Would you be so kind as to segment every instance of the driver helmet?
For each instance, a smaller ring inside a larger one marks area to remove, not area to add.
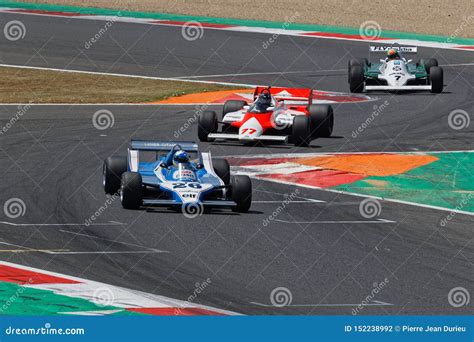
[[[256,102],[258,110],[265,111],[269,106],[270,108],[272,100],[270,92],[268,89],[264,89],[260,94]]]
[[[395,49],[389,49],[387,53],[387,59],[394,59],[399,58],[399,54],[397,50]]]
[[[188,154],[187,152],[183,150],[180,150],[176,152],[173,157],[173,161],[178,164],[181,163],[188,163],[190,159]]]

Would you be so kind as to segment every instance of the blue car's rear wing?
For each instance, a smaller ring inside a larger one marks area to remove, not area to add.
[[[130,143],[130,149],[135,150],[161,151],[169,150],[178,144],[184,150],[188,152],[198,152],[199,150],[198,146],[195,142],[187,141],[177,141],[173,142],[167,141],[158,141],[136,140],[132,140]]]

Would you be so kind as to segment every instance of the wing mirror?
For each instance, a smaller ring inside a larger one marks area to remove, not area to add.
[[[407,61],[406,62],[406,63],[410,63],[414,60],[410,59]]]
[[[200,163],[199,162],[196,166],[197,169],[203,169],[204,167],[204,165]]]
[[[158,165],[162,168],[168,168],[168,165],[166,163],[162,162]]]

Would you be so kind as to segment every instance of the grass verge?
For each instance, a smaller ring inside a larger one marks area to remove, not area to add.
[[[53,71],[0,67],[2,78],[0,85],[0,103],[127,103],[134,103],[153,102],[180,95],[239,88],[230,86],[174,81],[141,79],[123,76],[110,76],[74,73]]]

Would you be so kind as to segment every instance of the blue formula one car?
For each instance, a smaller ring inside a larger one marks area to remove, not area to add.
[[[137,209],[148,206],[159,206],[175,208],[180,208],[185,213],[202,213],[204,208],[229,208],[237,212],[247,212],[251,206],[252,188],[251,182],[248,176],[238,175],[231,176],[228,160],[211,158],[210,152],[200,152],[197,144],[193,142],[172,142],[132,140],[128,149],[128,157],[114,156],[105,159],[103,167],[103,181],[104,189],[107,194],[113,194],[120,193],[122,206],[127,209]]]

